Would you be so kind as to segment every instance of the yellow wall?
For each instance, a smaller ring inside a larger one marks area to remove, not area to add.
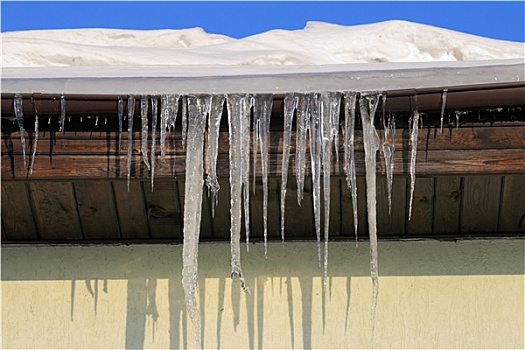
[[[2,348],[172,348],[193,347],[192,325],[186,320],[181,282],[181,245],[134,245],[128,246],[7,247],[2,249]],[[229,244],[200,244],[200,301],[203,312],[204,346],[210,348],[363,348],[371,346],[370,316],[371,288],[368,245],[363,243],[356,249],[354,243],[335,243],[330,246],[329,277],[324,300],[322,289],[322,271],[318,268],[315,243],[272,243],[266,260],[262,244],[252,245],[249,254],[243,250],[242,263],[252,296],[244,296],[236,282],[229,280]],[[379,248],[380,291],[374,346],[380,348],[524,348],[524,240],[498,240],[492,241],[436,242],[382,242]]]

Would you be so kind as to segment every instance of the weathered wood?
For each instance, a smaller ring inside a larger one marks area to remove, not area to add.
[[[183,201],[183,197],[179,197],[176,180],[160,180],[155,182],[155,190],[151,193],[150,182],[146,181],[142,183],[147,206],[148,221],[150,226],[150,230],[152,238],[182,238],[182,210],[179,200]]]
[[[274,177],[268,179],[267,230],[268,238],[277,239],[281,237],[280,228],[280,180]],[[251,219],[251,225],[253,236],[262,242],[264,238],[263,198],[263,191],[262,178],[256,179],[255,194],[251,193],[252,196],[250,201]],[[302,218],[307,221],[311,220],[311,217]],[[285,228],[286,230],[293,225],[291,224]],[[221,191],[224,190],[221,186]],[[227,186],[227,191],[230,191]],[[285,240],[286,238],[286,231],[285,232]],[[309,210],[306,207],[305,210]]]
[[[434,217],[433,230],[435,234],[441,234],[451,232],[456,232],[459,230],[460,218],[460,208],[462,192],[461,185],[461,178],[458,176],[444,176],[440,177],[436,177],[435,182]]]
[[[60,240],[71,239],[83,239],[81,226],[74,194],[73,186],[71,182],[61,182],[39,181],[30,183],[30,190],[34,205],[35,211],[35,215],[38,226],[38,230],[42,239]]]
[[[220,189],[218,192],[218,205],[214,209],[214,217],[212,217],[212,223],[215,237],[220,238],[226,239],[230,237],[230,193],[229,182],[228,178],[218,178]],[[244,228],[244,225],[241,226]]]
[[[377,200],[377,229],[378,235],[394,235],[399,236],[405,234],[405,220],[408,214],[407,209],[407,179],[403,176],[394,177],[392,187],[392,210],[390,216],[388,210],[388,205],[387,184],[386,177],[381,176],[377,178],[376,182],[377,190],[376,196]]]
[[[313,204],[313,195],[311,181],[305,181],[305,189],[303,192],[303,199],[300,206],[297,200],[297,187],[295,177],[289,176],[287,182],[285,204],[285,240],[295,237],[316,237],[316,233]],[[277,231],[280,236],[280,231],[281,217],[280,212],[281,194],[279,193],[281,184],[279,180],[279,188],[275,191],[276,203],[275,213],[268,213],[273,216],[278,223]],[[321,228],[321,237],[323,234],[323,228]]]
[[[78,210],[83,233],[85,239],[116,239],[120,238],[120,234],[114,199],[110,182],[94,181],[79,181],[74,183],[74,188],[76,196]]]
[[[149,227],[147,218],[145,201],[140,182],[138,181],[130,181],[130,191],[127,190],[127,181],[113,181],[112,183],[114,191],[116,209],[118,216],[119,224],[122,238],[127,239],[145,239],[150,238]]]
[[[434,198],[434,178],[416,178],[415,187],[413,196],[413,200],[411,220],[407,220],[407,234],[431,234],[433,231]],[[407,195],[410,196],[410,191],[407,191]],[[407,186],[411,186],[409,182]],[[406,200],[409,201],[409,196]]]
[[[11,181],[2,180],[1,185],[1,210],[3,226],[5,226],[5,239],[33,240],[38,238],[38,234],[32,212],[31,205],[25,182]]]
[[[445,128],[442,134],[439,128],[423,128],[420,132],[417,147],[421,150],[468,150],[525,148],[525,126],[509,127],[488,127],[478,126],[470,128]],[[40,134],[36,154],[57,155],[117,155],[120,149],[120,154],[125,156],[127,151],[127,132],[122,133],[122,143],[119,150],[118,146],[118,133],[112,132],[67,132],[63,135],[48,132]],[[186,152],[182,147],[182,138],[180,130],[167,133],[166,153],[170,155],[182,155]],[[20,139],[20,132],[5,134],[2,137],[12,140],[13,146],[12,150],[7,149],[6,145],[2,143],[1,148],[2,155],[11,153],[18,156],[22,154]],[[282,131],[275,131],[270,133],[269,142],[269,153],[282,153]],[[219,136],[219,153],[229,154],[229,132],[222,131]],[[363,151],[362,132],[358,129],[355,133],[355,151]],[[397,132],[394,141],[395,149],[401,149],[405,141],[402,132]],[[138,132],[133,132],[134,148],[139,149],[141,136]],[[157,146],[156,154],[160,154],[160,133],[156,132]],[[290,146],[291,155],[295,153],[295,141]],[[340,138],[339,148],[341,155],[343,150],[342,138]],[[295,140],[296,134],[293,130],[291,140]],[[55,143],[50,150],[50,139]],[[27,135],[28,144],[31,140],[31,135]],[[151,144],[152,133],[147,141]]]
[[[504,177],[504,183],[499,224],[499,232],[525,232],[525,175],[510,175]]]
[[[521,149],[501,149],[499,150],[441,150],[420,152],[416,166],[416,175],[507,174],[521,174],[525,168],[525,158]],[[106,156],[54,156],[51,165],[37,156],[33,173],[28,179],[63,179],[76,178],[107,179],[126,178],[126,157]],[[165,162],[158,161],[156,165],[156,178],[179,176],[185,176],[185,156],[167,156]],[[9,156],[5,155],[2,159],[2,179],[27,179],[27,172],[23,166],[22,159],[15,157],[15,161],[11,162]],[[394,175],[408,175],[407,154],[401,150],[394,153]],[[149,176],[148,172],[139,156],[132,156],[132,178],[145,178]],[[269,157],[268,166],[270,176],[281,176],[281,154],[273,154]],[[217,170],[218,176],[229,176],[229,159],[227,154],[222,154],[218,156]],[[356,152],[356,171],[358,175],[364,175],[365,169],[363,152]],[[377,167],[378,174],[384,174],[384,162],[378,162]],[[310,161],[306,159],[306,174],[309,175]],[[296,170],[291,166],[289,173],[294,176]],[[256,175],[260,175],[260,166],[258,166]],[[332,174],[338,173],[333,166]],[[339,173],[343,173],[343,169],[339,169]]]
[[[466,233],[472,232],[476,233],[487,232],[497,232],[501,184],[501,176],[472,176],[464,178],[464,185],[462,203],[461,232]]]

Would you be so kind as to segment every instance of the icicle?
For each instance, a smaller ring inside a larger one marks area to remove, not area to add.
[[[62,94],[60,103],[61,109],[60,128],[61,133],[62,131],[62,135],[64,135],[65,129],[65,123],[66,105],[65,96],[63,95]]]
[[[149,103],[147,95],[143,95],[141,99],[141,124],[142,128],[141,137],[141,149],[142,159],[148,170],[150,170],[150,165],[148,161],[148,156],[147,152],[148,148],[148,103]]]
[[[177,118],[179,101],[180,95],[176,94],[171,94],[173,95],[168,95],[168,113],[169,113],[167,122],[167,126],[169,129],[171,131],[175,129],[176,120]]]
[[[448,89],[444,89],[442,93],[442,100],[441,113],[440,117],[441,125],[440,129],[441,135],[443,132],[444,114],[446,106],[446,101]]]
[[[251,110],[253,99],[251,96],[246,96],[243,100],[243,113],[244,115],[241,120],[243,133],[242,141],[243,159],[243,177],[244,215],[246,239],[246,248],[249,252],[250,224],[250,212],[249,208],[250,204],[249,198],[250,162],[250,122]]]
[[[281,201],[280,205],[281,213],[281,235],[282,241],[284,244],[285,220],[285,202],[287,182],[288,174],[289,160],[291,136],[293,115],[297,104],[297,98],[292,94],[286,94],[284,101],[284,116],[283,139],[283,149],[282,168],[281,172],[282,176],[281,181]]]
[[[50,125],[51,121],[51,117],[48,118],[48,123],[46,124]],[[80,122],[82,122],[82,117],[80,117]]]
[[[207,159],[206,164],[206,185],[208,189],[208,194],[211,193],[212,201],[212,217],[214,217],[215,206],[218,205],[218,192],[220,188],[217,176],[217,168],[218,146],[219,132],[225,98],[225,95],[213,95],[211,99],[211,106],[208,118],[208,135],[206,155]]]
[[[418,138],[419,124],[419,120],[420,116],[416,107],[412,118],[411,133],[410,131],[411,137],[410,141],[411,147],[410,174],[411,180],[410,195],[409,208],[409,212],[408,219],[411,220],[411,216],[413,199],[413,194],[415,186],[415,174],[416,158]]]
[[[253,193],[255,196],[256,190],[256,176],[258,147],[259,143],[260,125],[260,116],[255,111],[255,97],[252,95],[250,104],[253,108],[254,106],[253,124],[252,128],[253,132],[252,143],[252,147],[253,169]]]
[[[33,172],[34,164],[37,148],[39,136],[39,117],[37,107],[36,109],[36,105],[34,109],[35,113],[34,132],[35,134],[32,155],[30,163],[29,172],[30,176]]]
[[[323,176],[323,192],[324,214],[324,260],[323,283],[323,291],[326,286],[328,266],[328,248],[329,232],[330,210],[330,186],[331,160],[333,143],[336,133],[334,123],[338,124],[340,107],[339,104],[341,97],[340,93],[327,92],[321,95],[321,125],[320,135],[322,140],[321,145]]]
[[[158,100],[155,96],[151,98],[152,112],[152,136],[151,153],[150,157],[151,171],[151,187],[152,193],[154,188],[155,165],[156,138],[157,124],[157,118]]]
[[[188,100],[187,96],[183,96],[182,99],[182,149],[185,150],[187,134],[187,125],[188,111],[187,113],[188,105]]]
[[[24,117],[22,107],[22,95],[15,95],[14,102],[14,107],[15,115],[19,128],[21,136],[21,143],[23,155],[23,159],[24,169],[28,168],[27,167],[26,157],[25,136]]]
[[[168,118],[169,118],[169,114],[168,95],[162,95],[161,98],[161,104],[160,127],[160,140],[161,156],[161,160],[164,161],[165,159],[165,140]]]
[[[254,103],[254,119],[258,121],[257,135],[257,139],[259,140],[261,152],[262,177],[263,189],[263,224],[265,255],[267,258],[267,224],[268,202],[268,147],[270,122],[273,100],[273,95],[256,95]]]
[[[99,118],[97,115],[95,121],[95,126],[98,126],[98,122]]]
[[[107,117],[105,117],[104,120],[104,125],[107,125]]]
[[[460,117],[462,113],[460,111],[456,111],[455,113],[456,121],[456,129],[457,131],[459,127]]]
[[[342,94],[338,93],[335,95],[339,96],[339,101],[335,96],[331,98],[330,106],[331,110],[330,114],[331,118],[332,131],[332,135],[336,156],[336,170],[339,175],[339,167],[340,169],[339,160],[339,140],[340,108],[340,100]]]
[[[296,138],[296,152],[295,165],[296,171],[297,193],[297,198],[298,204],[300,206],[303,198],[306,158],[306,143],[309,120],[309,115],[308,111],[309,103],[309,95],[299,95],[297,103]]]
[[[387,181],[387,192],[388,198],[389,216],[391,213],[392,191],[393,178],[394,158],[394,154],[395,148],[393,130],[394,127],[392,123],[393,121],[389,114],[388,121],[385,115],[385,108],[386,96],[384,95],[382,96],[383,106],[383,118],[382,116],[384,139],[381,147],[385,162],[385,169]]]
[[[118,98],[118,155],[120,155],[122,136],[122,123],[124,106],[123,102],[123,99],[120,95]]]
[[[246,96],[238,94],[227,95],[230,153],[229,151],[230,167],[230,183],[231,205],[230,211],[231,215],[231,262],[232,270],[231,277],[238,279],[244,291],[248,293],[241,267],[240,258],[240,247],[243,193],[244,175],[245,173],[243,168],[245,164],[243,147],[245,144],[242,139],[245,135],[244,127],[246,123],[244,119],[247,119],[246,112]]]
[[[188,133],[188,145],[186,157],[184,212],[183,265],[182,277],[182,282],[185,294],[185,300],[188,314],[194,326],[195,334],[195,347],[200,350],[202,339],[202,333],[199,308],[197,301],[196,294],[198,287],[198,247],[200,231],[202,201],[203,181],[203,155],[206,114],[208,110],[210,101],[210,95],[202,97],[189,96],[190,115]]]
[[[345,102],[345,113],[344,136],[344,167],[346,178],[348,188],[351,190],[352,201],[356,247],[358,240],[358,222],[357,199],[357,190],[356,175],[355,158],[354,145],[355,123],[357,92],[347,92],[344,94]]]
[[[128,99],[127,105],[128,109],[127,117],[128,125],[128,138],[127,161],[127,187],[129,192],[130,188],[131,168],[131,162],[133,143],[133,120],[135,104],[135,99],[133,95],[130,95]]]
[[[320,114],[321,110],[320,103],[320,94],[314,94],[310,96],[310,105],[309,109],[310,119],[309,133],[311,165],[313,194],[314,219],[316,232],[318,256],[318,260],[319,268],[321,265],[321,249],[320,245],[321,229],[321,213],[320,190],[321,186],[320,182],[321,162],[321,141],[320,128],[321,118]]]
[[[370,266],[373,289],[373,299],[371,309],[371,316],[372,334],[374,333],[375,323],[375,314],[379,290],[378,276],[377,247],[377,226],[376,203],[376,153],[379,148],[379,138],[374,125],[374,118],[381,94],[375,94],[367,95],[363,94],[360,99],[360,109],[363,128],[363,141],[365,153],[365,165],[366,177],[367,199],[368,219],[370,246],[370,257],[371,261]]]

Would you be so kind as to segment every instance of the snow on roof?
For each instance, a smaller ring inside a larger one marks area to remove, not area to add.
[[[151,93],[177,90],[181,92],[266,92],[330,90],[349,89],[356,85],[355,89],[416,88],[430,84],[435,86],[512,81],[523,81],[523,62],[525,55],[525,44],[480,37],[435,27],[403,21],[388,21],[368,25],[344,26],[319,22],[309,22],[304,29],[295,31],[275,30],[241,39],[207,33],[200,29],[139,31],[107,29],[88,29],[11,32],[2,34],[3,55],[2,92],[17,92],[32,91],[64,93]],[[318,81],[319,74],[323,75],[324,82]],[[210,86],[212,77],[216,82]]]

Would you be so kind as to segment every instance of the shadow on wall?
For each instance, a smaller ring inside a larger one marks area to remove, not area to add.
[[[94,328],[112,327],[116,346],[131,349],[155,347],[185,348],[193,346],[193,330],[186,317],[183,289],[181,283],[181,261],[182,247],[178,245],[135,245],[131,246],[78,246],[10,247],[2,248],[2,262],[3,298],[10,293],[9,282],[23,283],[21,289],[42,300],[30,300],[23,294],[9,306],[4,299],[4,314],[18,312],[28,328],[35,321],[48,327],[61,327],[64,332],[72,334],[86,332],[85,325],[79,323],[90,314],[95,323]],[[203,328],[203,344],[217,348],[235,347],[264,348],[276,342],[268,337],[277,327],[280,331],[276,337],[287,338],[280,344],[292,348],[311,348],[316,346],[312,341],[313,334],[334,335],[335,324],[342,329],[335,333],[339,336],[357,336],[350,323],[368,323],[370,300],[353,301],[355,291],[354,278],[367,278],[366,286],[370,285],[368,244],[361,243],[357,249],[352,242],[332,244],[330,248],[329,276],[324,294],[322,286],[322,269],[318,268],[316,243],[270,244],[266,260],[262,244],[254,244],[248,254],[243,250],[242,262],[247,284],[253,292],[251,296],[244,295],[237,282],[229,279],[229,244],[201,244],[199,255],[200,286],[198,294]],[[382,277],[399,276],[486,275],[512,275],[524,273],[523,241],[436,242],[381,242],[379,248],[380,286]],[[48,296],[41,289],[46,280],[51,283],[61,282],[62,295]],[[23,313],[32,307],[23,303],[40,305],[45,302],[51,303],[52,309],[40,317],[33,312]],[[109,346],[103,339],[87,339],[82,345],[86,347]],[[4,341],[12,338],[10,328],[4,328]],[[338,311],[338,321],[328,316]],[[356,316],[356,307],[366,311]],[[86,303],[90,298],[92,305],[89,311]],[[362,292],[370,296],[371,288]],[[48,344],[54,344],[51,333]],[[11,341],[11,347],[16,347],[16,342]]]

